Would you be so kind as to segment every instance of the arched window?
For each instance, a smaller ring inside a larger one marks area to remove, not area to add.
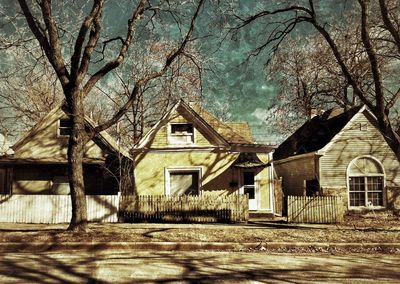
[[[380,162],[374,158],[370,157],[361,157],[354,159],[349,165],[348,170],[349,188],[349,207],[379,207],[384,206],[383,199],[384,177],[384,169]]]

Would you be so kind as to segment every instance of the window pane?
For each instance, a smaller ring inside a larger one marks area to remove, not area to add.
[[[60,119],[60,127],[72,127],[72,121],[69,119]]]
[[[368,158],[361,158],[354,161],[352,162],[350,166],[350,175],[358,175],[377,174],[382,174],[383,172],[382,168],[378,162],[372,159]]]
[[[244,189],[244,194],[248,194],[249,195],[249,199],[255,199],[255,187],[253,186],[245,186]]]
[[[383,203],[382,192],[369,192],[368,195],[368,205],[371,206],[383,206]]]
[[[349,186],[350,186],[349,191],[349,195],[350,201],[349,199],[350,206],[365,206],[365,178],[363,177],[350,177],[349,182]]]
[[[365,206],[365,193],[363,192],[350,192],[350,206]]]
[[[73,132],[71,131],[72,125],[72,121],[69,119],[60,119],[59,124],[59,135],[62,136],[67,136],[71,134]]]
[[[64,136],[66,136],[71,135],[72,131],[71,133],[71,128],[61,128],[60,126],[59,131],[59,135]]]
[[[350,180],[349,184],[350,186],[350,192],[353,191],[365,191],[365,178],[363,177],[351,177]]]
[[[185,123],[183,124],[171,124],[171,133],[175,134],[184,133],[193,133],[193,126],[194,125]]]
[[[254,185],[254,173],[252,172],[244,172],[243,175],[243,179],[244,185]]]
[[[197,172],[177,172],[173,173],[170,173],[170,191],[171,195],[198,195],[199,188],[198,187],[199,177],[199,173]]]
[[[381,177],[368,177],[367,180],[368,187],[368,191],[382,191],[383,187],[383,178]]]
[[[366,205],[373,206],[383,206],[383,177],[367,177],[368,197],[368,204]]]

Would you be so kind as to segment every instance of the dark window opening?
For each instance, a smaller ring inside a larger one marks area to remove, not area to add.
[[[248,194],[250,200],[251,199],[255,199],[255,177],[253,172],[244,172],[243,175],[243,186],[244,186],[243,190],[244,194]]]
[[[306,180],[306,196],[314,196],[318,195],[319,190],[320,188],[319,181],[316,179],[312,179],[314,180]]]
[[[254,173],[252,172],[246,172],[243,174],[244,180],[244,185],[253,185],[254,187]]]
[[[71,135],[72,131],[72,120],[68,118],[63,118],[59,120],[59,127],[58,132],[59,136],[67,136]]]
[[[191,124],[185,123],[181,123],[183,124],[171,124],[171,133],[174,134],[192,134],[193,132],[193,125]]]

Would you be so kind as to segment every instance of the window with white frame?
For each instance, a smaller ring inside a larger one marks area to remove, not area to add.
[[[198,195],[200,190],[201,169],[197,168],[184,168],[180,169],[166,169],[166,194],[171,195]]]
[[[70,135],[72,132],[72,123],[71,119],[67,118],[61,118],[58,123],[58,136],[62,137],[66,137]]]
[[[348,171],[349,185],[349,207],[380,207],[384,206],[384,173],[383,168],[377,160],[369,157],[362,157],[354,160],[350,163]]]
[[[193,124],[189,123],[171,123],[169,126],[169,131],[168,140],[170,144],[190,144],[194,143],[194,129]]]

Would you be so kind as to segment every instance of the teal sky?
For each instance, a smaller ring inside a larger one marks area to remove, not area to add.
[[[245,62],[249,51],[257,45],[263,38],[267,31],[262,30],[263,25],[254,25],[250,28],[240,30],[236,37],[228,36],[223,39],[227,32],[226,28],[235,24],[229,14],[224,12],[228,6],[221,9],[207,2],[202,14],[196,25],[195,35],[200,37],[196,44],[202,55],[209,62],[207,67],[213,71],[205,71],[203,79],[203,93],[206,106],[217,113],[222,112],[232,120],[245,121],[249,122],[252,127],[254,136],[259,142],[268,143],[274,143],[278,142],[273,130],[265,123],[265,115],[276,93],[274,82],[267,81],[264,70],[264,64],[267,60],[269,55],[267,51]],[[106,7],[103,20],[106,33],[111,36],[124,35],[126,30],[127,20],[131,14],[133,6],[129,0],[124,6],[121,2],[110,2]],[[232,10],[241,15],[247,15],[255,13],[262,9],[272,9],[276,4],[283,1],[269,1],[238,0],[230,1]],[[176,38],[178,31],[172,19],[165,18],[163,22],[156,26],[153,39],[162,38]],[[15,13],[17,5],[14,1],[0,0],[0,8],[6,13]],[[321,9],[332,10],[336,1],[322,1]],[[142,40],[147,38],[150,33],[145,32],[140,35]],[[185,15],[191,15],[193,11],[180,11]],[[308,33],[305,28],[301,33]],[[222,5],[227,5],[221,1]]]
[[[252,127],[254,136],[259,142],[270,143],[276,143],[277,138],[270,127],[265,123],[264,115],[276,93],[274,83],[265,79],[264,64],[267,60],[269,54],[265,52],[245,63],[248,53],[257,43],[256,39],[259,32],[257,26],[247,29],[240,30],[237,37],[227,36],[227,27],[237,24],[233,19],[232,15],[227,12],[227,6],[221,8],[207,2],[196,24],[194,36],[200,38],[194,43],[206,62],[203,80],[203,94],[206,107],[217,114],[235,121],[247,121]],[[111,5],[105,10],[104,22],[106,26],[112,26],[110,33],[124,34],[127,20],[131,13],[130,9],[122,9]],[[154,37],[179,39],[179,32],[174,21],[170,17],[157,24]],[[266,4],[270,1],[233,1],[232,9],[241,14],[250,14],[256,11],[267,7]],[[141,34],[142,39],[148,39],[150,32]],[[184,11],[190,18],[193,11]],[[219,14],[222,9],[225,13]]]

